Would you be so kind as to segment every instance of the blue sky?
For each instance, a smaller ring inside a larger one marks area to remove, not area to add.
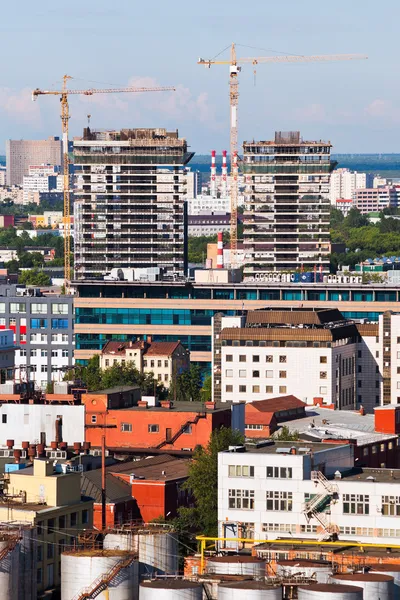
[[[204,0],[196,2],[177,0],[145,2],[141,0],[72,0],[62,3],[52,0],[19,0],[13,3],[6,0],[2,3],[0,26],[1,79],[0,84],[0,152],[4,150],[6,138],[42,138],[60,132],[59,104],[55,97],[42,97],[33,104],[29,94],[34,87],[58,89],[64,72],[74,77],[70,87],[78,88],[141,85],[175,85],[176,93],[100,95],[89,98],[71,97],[71,135],[79,135],[90,112],[93,127],[106,128],[154,126],[178,129],[188,140],[192,149],[199,153],[228,148],[229,130],[228,67],[218,66],[209,69],[196,65],[197,57],[213,57],[232,42],[255,48],[238,46],[238,56],[272,55],[276,52],[292,54],[320,54],[361,53],[370,56],[366,61],[295,65],[259,65],[254,85],[253,66],[244,66],[240,78],[239,139],[269,139],[275,130],[300,129],[306,139],[330,139],[336,152],[399,152],[400,84],[397,55],[400,17],[399,0],[337,0],[330,2],[311,0],[253,0],[249,3],[237,0],[227,2]]]

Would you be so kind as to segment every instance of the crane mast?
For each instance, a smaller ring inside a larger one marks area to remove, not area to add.
[[[212,65],[229,65],[230,73],[229,85],[230,91],[230,137],[231,171],[230,204],[231,216],[230,223],[231,265],[234,269],[237,265],[237,214],[238,192],[238,110],[239,86],[238,75],[241,69],[238,63],[243,64],[251,64],[255,66],[261,63],[295,63],[326,62],[365,59],[369,57],[357,54],[336,55],[294,56],[251,57],[237,58],[235,44],[232,42],[231,49],[230,61],[198,58],[198,64],[202,65],[209,69]]]
[[[148,87],[136,88],[132,87],[104,89],[68,90],[67,87],[68,80],[73,78],[68,75],[63,75],[62,89],[57,91],[53,90],[45,90],[35,89],[32,94],[32,99],[36,100],[39,95],[55,95],[60,97],[61,109],[62,135],[63,169],[63,181],[64,185],[63,200],[64,247],[64,282],[66,294],[70,292],[71,270],[71,224],[70,209],[71,205],[70,200],[69,165],[69,121],[70,117],[68,95],[84,95],[89,96],[99,93],[151,92],[162,91],[175,91],[175,87]]]

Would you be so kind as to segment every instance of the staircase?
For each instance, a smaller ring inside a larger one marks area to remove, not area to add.
[[[330,504],[331,500],[337,497],[338,491],[338,486],[330,481],[319,471],[311,471],[311,479],[315,484],[318,487],[322,488],[321,492],[315,496],[308,502],[304,506],[303,511],[308,524],[312,518],[316,519],[323,529],[320,537],[320,541],[330,539],[333,535],[338,533],[339,529],[337,525],[331,523],[323,512],[327,505]]]
[[[194,424],[197,424],[200,418],[205,418],[206,414],[204,413],[199,413],[195,418],[184,423],[176,433],[170,439],[166,439],[159,443],[156,447],[158,450],[168,444],[174,444],[177,439],[182,435],[187,427]]]
[[[15,535],[15,536],[10,537],[7,545],[0,552],[0,562],[10,553],[14,550],[16,546],[20,539],[21,539],[19,535]]]
[[[105,591],[121,570],[130,566],[133,561],[137,558],[136,555],[130,555],[128,558],[118,562],[107,572],[101,575],[93,581],[91,585],[82,589],[79,593],[74,596],[72,600],[90,600],[96,598],[101,592]]]

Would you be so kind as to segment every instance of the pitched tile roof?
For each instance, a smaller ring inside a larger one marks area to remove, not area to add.
[[[259,401],[255,401],[246,405],[247,406],[252,406],[257,410],[261,412],[272,412],[272,413],[289,410],[295,408],[306,407],[305,403],[293,395],[287,395],[274,398],[267,399]]]
[[[131,461],[118,464],[107,467],[107,471],[116,475],[127,475],[134,474],[138,477],[142,477],[146,480],[160,480],[165,481],[185,478],[188,476],[189,464],[189,460],[176,458],[169,455],[161,455],[136,461]],[[162,474],[164,470],[165,475]]]
[[[108,472],[106,474],[106,501],[110,503],[120,502],[130,500],[132,499],[131,486],[126,482]],[[81,476],[81,493],[86,496],[93,498],[96,503],[101,503],[102,498],[101,489],[102,491],[101,478],[102,478],[101,469],[95,469],[95,470],[83,472]]]
[[[264,324],[311,325],[315,325],[320,326],[326,323],[345,320],[340,311],[336,309],[322,309],[314,311],[310,310],[303,311],[287,310],[258,310],[249,312],[246,319],[246,326],[254,324]]]
[[[110,354],[110,353],[114,354],[125,355],[126,349],[140,349],[145,347],[145,342],[141,341],[131,342],[125,342],[109,340],[105,345],[102,350],[102,354]]]
[[[177,349],[180,344],[179,340],[176,342],[154,342],[150,345],[145,353],[145,357],[152,356],[170,356]]]

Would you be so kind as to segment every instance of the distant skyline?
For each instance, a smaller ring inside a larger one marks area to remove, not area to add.
[[[53,97],[42,97],[34,103],[30,100],[33,88],[59,89],[64,72],[73,76],[70,88],[175,85],[178,91],[165,93],[100,95],[91,97],[71,97],[71,136],[80,135],[90,113],[93,128],[150,127],[178,128],[180,135],[186,137],[193,151],[203,155],[212,149],[229,149],[229,113],[228,66],[217,66],[206,69],[196,64],[198,57],[212,58],[235,40],[238,56],[270,56],[279,53],[307,55],[361,53],[370,56],[367,61],[286,65],[258,65],[255,78],[252,65],[244,66],[240,76],[239,139],[271,139],[276,130],[300,130],[304,138],[331,140],[334,153],[395,153],[399,151],[400,103],[400,83],[397,76],[397,45],[400,8],[397,0],[384,0],[378,4],[372,0],[337,1],[333,4],[312,0],[288,0],[284,3],[258,0],[247,6],[241,1],[190,3],[182,0],[166,3],[156,0],[149,6],[134,0],[120,0],[112,5],[104,0],[75,0],[59,5],[49,0],[22,1],[2,5],[0,48],[2,59],[2,78],[0,88],[0,155],[5,153],[5,139],[40,139],[60,134],[59,102]],[[220,58],[230,58],[228,49]]]

